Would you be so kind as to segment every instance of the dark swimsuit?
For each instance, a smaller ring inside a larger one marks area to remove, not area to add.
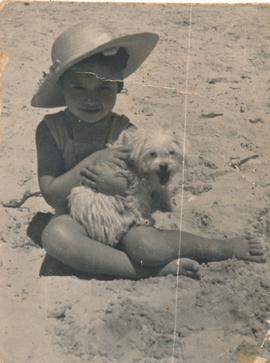
[[[116,141],[122,131],[132,126],[127,117],[112,113],[110,118],[94,123],[80,122],[67,110],[55,114],[47,115],[38,126],[36,133],[36,140],[38,163],[38,171],[40,176],[45,175],[58,176],[69,170],[86,157],[91,154],[97,151],[105,148],[107,143],[112,143]]]

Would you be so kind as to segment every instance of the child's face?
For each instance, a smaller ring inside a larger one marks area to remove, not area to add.
[[[82,121],[93,123],[101,120],[112,111],[116,101],[118,86],[117,82],[105,81],[96,77],[95,75],[87,73],[83,73],[85,70],[76,69],[76,71],[69,71],[64,76],[62,82],[62,89],[67,106],[72,113]],[[98,70],[96,70],[97,74]]]

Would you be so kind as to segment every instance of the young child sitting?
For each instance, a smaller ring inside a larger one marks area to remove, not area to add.
[[[129,157],[129,147],[120,147],[113,150],[106,148],[106,144],[114,142],[122,131],[134,127],[125,116],[121,116],[112,112],[118,94],[123,89],[123,80],[137,69],[154,48],[158,40],[158,35],[151,33],[141,33],[116,37],[109,31],[99,28],[94,30],[87,22],[69,28],[58,37],[52,47],[52,65],[32,100],[32,106],[48,108],[67,106],[64,111],[47,115],[37,127],[36,136],[38,163],[38,173],[40,189],[45,199],[57,212],[43,231],[42,242],[47,253],[67,265],[82,272],[122,278],[137,279],[143,277],[176,274],[178,258],[180,232],[176,230],[162,230],[146,226],[135,226],[130,229],[116,248],[103,244],[90,238],[82,226],[69,216],[67,206],[67,198],[72,188],[82,183],[102,193],[124,195],[127,188],[127,180],[113,171],[110,165],[114,164],[126,168],[125,160]],[[181,257],[178,273],[197,278],[199,273],[198,261],[218,261],[234,257],[240,259],[261,262],[265,261],[263,247],[259,242],[242,238],[238,238],[226,241],[202,238],[181,231]]]

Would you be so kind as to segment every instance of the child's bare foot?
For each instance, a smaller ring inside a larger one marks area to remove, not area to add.
[[[176,259],[172,261],[166,265],[158,272],[157,276],[165,276],[170,274],[175,275],[177,275],[177,266],[179,262],[179,275],[183,275],[194,279],[200,279],[200,267],[199,263],[193,260],[186,258],[179,258],[181,259]]]
[[[262,243],[258,240],[243,237],[234,238],[223,242],[224,244],[224,257],[231,258],[236,257],[234,258],[241,260],[245,260],[260,263],[266,262],[265,249]]]

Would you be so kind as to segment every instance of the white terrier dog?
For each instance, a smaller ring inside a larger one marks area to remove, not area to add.
[[[126,171],[117,166],[113,165],[114,171],[116,167],[119,174],[125,176],[129,182],[127,194],[125,197],[117,195],[112,196],[99,193],[85,186],[80,186],[73,188],[69,197],[70,215],[76,220],[83,225],[91,238],[106,244],[113,246],[117,244],[132,225],[152,225],[154,221],[151,215],[155,210],[167,211],[171,210],[170,199],[168,189],[168,185],[172,177],[177,171],[183,159],[182,158],[179,142],[170,131],[163,129],[152,129],[148,131],[144,130],[137,130],[131,133],[124,131],[113,145],[108,146],[112,148],[124,145],[131,145],[131,150],[130,157],[132,162],[129,166],[129,170]]]

